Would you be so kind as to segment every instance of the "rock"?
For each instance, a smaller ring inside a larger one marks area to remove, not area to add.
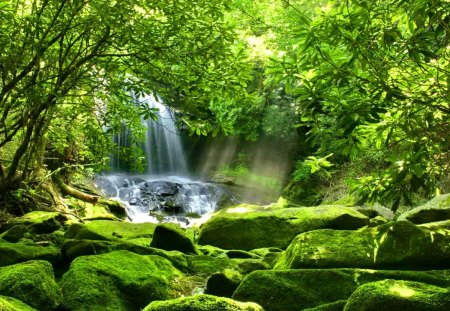
[[[238,258],[257,259],[261,259],[261,256],[257,256],[259,255],[253,253],[240,250],[228,250],[230,251],[226,251],[226,255],[230,258]]]
[[[62,301],[62,294],[60,289],[55,280],[52,265],[46,261],[35,260],[8,266],[0,268],[0,294],[3,295],[13,297],[22,301],[32,307],[42,311],[48,311],[55,310]]]
[[[412,222],[416,224],[420,224],[439,221],[448,220],[450,219],[450,194],[443,195],[437,196],[425,204],[421,206],[417,207],[405,212],[399,216],[398,220],[407,220]]]
[[[172,225],[164,224],[156,226],[150,246],[153,247],[166,250],[177,250],[182,252],[186,254],[200,254],[193,243],[181,230]]]
[[[282,250],[278,248],[262,248],[258,249],[255,249],[249,252],[259,255],[257,256],[263,257],[263,261],[267,263],[272,267],[275,265],[283,251],[284,250]]]
[[[16,299],[11,297],[1,296],[0,297],[0,310],[5,311],[37,311],[37,310]]]
[[[72,263],[68,272],[63,275],[61,285],[64,296],[63,306],[71,311],[88,310],[103,310],[120,311],[139,310],[154,300],[161,300],[173,298],[174,293],[171,281],[181,273],[167,260],[161,257],[152,255],[144,256],[125,251],[115,251],[110,253],[99,255],[78,257]]]
[[[264,311],[260,306],[254,303],[244,302],[240,302],[227,298],[219,297],[208,295],[197,295],[195,296],[178,298],[178,299],[162,301],[154,301],[142,311],[219,311]]]
[[[30,260],[35,260],[39,259],[48,261],[52,263],[57,263],[60,259],[60,250],[53,246],[42,246],[38,244],[31,242],[27,243],[23,242],[15,243],[11,243],[4,241],[0,240],[0,267],[14,264]]]
[[[394,212],[390,209],[386,207],[376,203],[374,205],[368,206],[356,206],[352,207],[352,208],[365,215],[371,218],[375,218],[379,216],[389,221],[390,221],[394,220],[395,216]]]
[[[400,310],[417,311],[435,311],[450,310],[450,292],[448,288],[443,288],[423,283],[410,281],[394,280],[383,280],[362,285],[351,295],[344,309],[346,311],[396,311]]]
[[[265,247],[271,247],[286,248],[295,236],[300,233],[321,228],[346,229],[356,229],[369,224],[369,218],[350,208],[342,206],[323,206],[303,208],[280,208],[265,210],[264,207],[243,204],[232,208],[221,210],[201,227],[198,243],[204,245],[211,245],[226,249],[250,250]]]
[[[250,301],[258,303],[267,311],[295,311],[312,308],[342,300],[347,300],[359,285],[385,279],[399,279],[424,282],[432,285],[446,287],[450,285],[450,270],[436,271],[409,271],[350,269],[305,269],[303,270],[285,270],[279,271],[275,270],[255,271],[246,276],[234,293],[232,298],[241,301]]]
[[[376,226],[385,224],[389,222],[389,221],[381,216],[377,216],[375,217],[370,219],[369,227],[374,227]]]
[[[235,268],[238,263],[234,260],[232,260],[227,257],[221,257],[199,256],[188,256],[187,258],[188,264],[188,268],[192,274],[202,275],[207,277],[216,272],[219,272],[229,268]]]
[[[187,269],[187,261],[185,257],[181,252],[173,251],[167,251],[146,246],[138,245],[124,241],[117,242],[100,240],[75,240],[69,239],[64,241],[61,251],[64,258],[70,261],[81,256],[103,254],[118,250],[124,250],[143,255],[157,255],[167,259],[178,269]]]
[[[27,226],[23,225],[15,225],[8,230],[1,234],[0,235],[0,239],[2,239],[8,242],[12,242],[13,243],[17,242],[25,236],[29,231]]]
[[[427,228],[431,230],[439,230],[441,229],[450,230],[450,220],[444,220],[446,221],[442,221],[427,223],[421,224],[418,226],[425,228]]]
[[[62,223],[66,220],[65,216],[58,212],[35,211],[28,213],[17,219],[16,223],[28,226],[31,231],[35,233],[50,233],[61,228],[62,227]]]
[[[342,311],[344,308],[347,302],[347,300],[338,300],[338,301],[326,304],[325,304],[312,308],[303,309],[303,311]]]
[[[243,278],[241,274],[234,270],[230,269],[226,269],[221,272],[217,272],[213,274],[208,278],[206,287],[205,294],[209,294],[222,297],[231,297],[241,282]]]
[[[80,224],[76,223],[71,225],[65,234],[65,239],[75,239],[82,240],[80,239],[95,240],[108,240],[113,241],[126,240],[130,241],[136,239],[145,238],[148,244],[157,225],[150,223],[133,223],[105,220],[95,220]]]
[[[435,231],[417,226],[407,221],[399,221],[371,228],[367,228],[356,231],[344,230],[334,230],[324,229],[303,233],[297,236],[275,265],[275,269],[324,268],[350,267],[363,268],[374,268],[425,269],[430,268],[441,269],[450,267],[450,230],[439,230]]]

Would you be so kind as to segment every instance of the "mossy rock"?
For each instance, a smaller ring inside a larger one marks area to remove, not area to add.
[[[49,311],[54,310],[58,307],[62,300],[62,293],[54,278],[54,274],[52,266],[49,262],[45,261],[35,260],[8,266],[0,268],[0,294],[13,297],[27,303],[28,305],[41,311]]]
[[[262,207],[250,205],[239,205],[232,208],[227,208],[216,213],[212,218],[202,225],[198,241],[202,245],[211,245],[226,249],[252,250],[257,248],[270,247],[286,248],[295,236],[300,233],[322,228],[343,229],[355,229],[363,227],[369,223],[369,218],[351,208],[340,206],[326,206],[295,208],[279,208],[266,210]]]
[[[29,306],[21,301],[11,297],[4,296],[0,296],[0,310],[3,311],[37,311],[37,310]]]
[[[231,297],[243,279],[242,274],[235,270],[231,269],[226,269],[221,272],[214,273],[208,278],[205,293],[217,296],[224,297]]]
[[[65,233],[65,238],[70,239],[104,240],[109,240],[113,241],[126,240],[132,241],[138,238],[148,238],[148,246],[153,235],[153,233],[157,225],[152,223],[133,223],[105,220],[95,220],[93,221],[89,221],[84,224],[72,224]]]
[[[432,230],[420,227],[406,221],[399,221],[371,228],[367,228],[356,231],[344,230],[334,230],[324,229],[303,233],[297,236],[275,265],[275,269],[325,268],[352,267],[360,268],[395,269],[439,269],[450,268],[450,230]]]
[[[111,251],[124,250],[143,255],[157,255],[169,260],[176,268],[183,271],[187,270],[187,259],[181,252],[175,251],[167,251],[146,246],[139,245],[125,241],[121,241],[89,240],[75,240],[72,239],[64,241],[61,251],[64,259],[71,261],[76,258],[82,256],[103,254],[113,252]]]
[[[261,259],[261,256],[257,255],[257,254],[241,250],[228,250],[227,252],[226,250],[226,255],[230,258],[253,259]]]
[[[227,250],[224,250],[220,248],[214,246],[208,245],[198,245],[197,248],[203,255],[206,255],[212,257],[228,257],[226,254]]]
[[[342,311],[344,308],[347,302],[347,300],[339,300],[334,302],[322,305],[312,308],[303,309],[303,311]]]
[[[222,271],[228,268],[232,268],[236,267],[237,263],[235,260],[232,260],[227,257],[213,257],[202,255],[198,256],[187,256],[188,268],[191,274],[195,274],[202,275],[207,277],[213,273]]]
[[[29,231],[28,226],[24,225],[15,225],[9,229],[1,234],[0,235],[0,239],[2,239],[8,242],[10,242],[14,243],[25,237]]]
[[[436,231],[441,229],[450,230],[450,220],[446,220],[444,221],[431,222],[429,223],[421,224],[418,226],[425,228]]]
[[[417,281],[444,287],[450,286],[450,270],[436,271],[411,271],[389,270],[345,269],[306,269],[304,270],[285,270],[279,271],[275,270],[255,271],[246,276],[233,294],[232,298],[241,301],[250,301],[258,303],[267,311],[295,311],[312,308],[342,300],[347,300],[359,285],[385,279],[393,279]]]
[[[95,311],[99,310],[124,311],[140,310],[153,300],[163,300],[172,298],[176,295],[171,284],[173,279],[181,274],[169,261],[161,257],[152,255],[139,255],[126,251],[116,251],[100,255],[78,257],[72,263],[68,272],[63,275],[61,285],[64,296],[63,306],[72,311],[79,311],[84,310]]]
[[[172,225],[165,224],[161,224],[156,227],[154,231],[152,240],[150,244],[151,247],[157,248],[165,250],[176,250],[182,252],[186,254],[192,254],[196,255],[200,254],[193,242],[192,242],[180,228]]]
[[[361,286],[351,295],[344,309],[346,311],[396,311],[400,310],[417,311],[435,311],[450,310],[450,292],[448,288],[443,288],[419,282],[396,280],[385,280],[377,282],[369,283]]]
[[[219,311],[264,311],[261,306],[254,303],[242,302],[235,301],[231,299],[222,297],[218,297],[210,295],[195,295],[197,296],[186,297],[164,301],[154,301],[142,311]]]
[[[29,229],[31,231],[35,233],[50,233],[61,228],[63,222],[67,219],[64,215],[58,212],[36,211],[28,213],[19,218],[14,222],[17,224],[26,225]]]
[[[271,267],[275,267],[274,266],[278,260],[283,251],[284,250],[282,250],[278,248],[262,248],[258,249],[255,249],[249,252],[256,254],[261,257],[262,257],[264,262],[268,263]]]
[[[398,220],[407,220],[416,224],[420,224],[439,221],[448,220],[450,219],[450,194],[443,195],[437,196],[425,204],[421,206],[417,207],[405,212],[399,216]]]
[[[0,267],[14,264],[31,260],[45,260],[50,262],[54,264],[60,261],[60,250],[53,246],[44,246],[31,242],[27,242],[11,243],[4,241],[0,240]]]

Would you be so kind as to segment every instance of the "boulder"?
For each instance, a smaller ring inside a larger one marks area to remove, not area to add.
[[[11,297],[1,296],[0,297],[0,310],[5,311],[37,311],[37,310],[16,299]]]
[[[28,227],[25,225],[15,225],[9,229],[1,234],[0,235],[0,239],[2,239],[8,242],[10,242],[14,243],[25,237],[29,231]]]
[[[234,249],[249,250],[266,247],[286,248],[295,236],[300,233],[322,228],[343,229],[355,229],[363,227],[369,223],[369,218],[351,208],[340,206],[327,205],[315,207],[266,209],[263,207],[243,204],[232,208],[221,210],[205,223],[201,227],[198,243],[202,245],[211,245],[226,249]]]
[[[421,224],[425,223],[441,221],[450,219],[450,194],[443,195],[437,196],[423,205],[412,209],[403,213],[403,214],[399,216],[398,220],[407,220],[416,224]]]
[[[362,285],[352,294],[344,308],[345,311],[396,311],[400,310],[417,311],[435,311],[450,310],[450,292],[448,288],[443,288],[419,282],[396,280],[383,280]]]
[[[31,231],[35,233],[50,233],[61,228],[62,224],[66,219],[64,215],[58,212],[36,211],[28,213],[19,218],[14,222],[17,224],[26,225],[29,229]]]
[[[157,225],[152,223],[133,223],[105,220],[95,220],[80,224],[76,223],[71,225],[65,233],[65,239],[75,239],[82,240],[80,239],[95,240],[109,240],[113,241],[126,240],[132,242],[136,241],[140,244],[143,244],[140,240],[144,239],[146,243],[142,245],[148,245],[155,229]]]
[[[226,269],[221,272],[217,272],[213,274],[208,278],[205,293],[217,296],[224,297],[231,297],[239,285],[243,278],[241,274],[237,271],[230,269]]]
[[[72,263],[68,272],[63,275],[61,285],[64,296],[63,306],[72,311],[88,310],[93,311],[99,310],[106,311],[125,311],[140,310],[154,300],[163,300],[173,298],[174,294],[172,283],[174,278],[181,274],[169,261],[161,257],[152,255],[143,256],[126,251],[114,251],[110,253],[99,255],[78,257]]]
[[[239,302],[228,298],[218,297],[210,295],[195,295],[197,296],[185,297],[172,300],[160,301],[155,301],[148,305],[143,311],[213,311],[264,311],[262,307],[254,303],[246,302]]]
[[[8,266],[0,268],[0,294],[18,299],[32,307],[42,311],[49,311],[54,310],[58,307],[62,300],[62,294],[60,289],[55,280],[52,265],[46,261],[35,260]]]
[[[278,270],[255,271],[246,276],[234,293],[232,298],[239,301],[250,301],[258,303],[267,311],[295,311],[317,307],[349,298],[359,285],[386,279],[393,279],[417,281],[439,286],[446,287],[450,285],[450,270],[434,271],[409,271],[387,270],[343,269],[320,269],[288,270],[276,271]]]
[[[27,242],[11,243],[4,241],[0,240],[0,267],[14,264],[30,260],[44,260],[48,261],[52,263],[57,263],[60,258],[60,250],[53,246],[45,246],[31,242]]]
[[[174,225],[162,224],[156,227],[154,231],[153,238],[150,244],[151,247],[167,250],[176,250],[182,252],[186,254],[201,254],[196,248],[193,242],[182,232],[180,228],[176,228]]]
[[[326,268],[346,267],[387,269],[437,269],[450,268],[450,230],[432,230],[420,227],[406,221],[398,221],[371,228],[366,228],[356,231],[322,229],[299,234],[291,244],[275,265],[275,269]]]

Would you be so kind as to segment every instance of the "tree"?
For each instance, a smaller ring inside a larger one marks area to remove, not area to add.
[[[152,112],[145,103],[130,105],[132,91],[138,94],[154,92],[172,106],[185,111],[189,110],[194,121],[211,116],[207,112],[211,101],[231,101],[245,92],[242,82],[249,78],[244,54],[234,44],[237,39],[233,30],[223,21],[223,13],[227,8],[226,1],[214,0],[178,1],[132,0],[113,1],[109,0],[1,0],[0,5],[0,147],[2,155],[0,161],[0,193],[19,187],[20,182],[29,179],[43,163],[45,151],[50,149],[64,162],[84,163],[100,161],[110,149],[110,134],[125,124],[135,128],[140,126],[139,115],[151,116]]]
[[[439,187],[438,180],[449,172],[450,142],[447,134],[450,130],[449,117],[450,82],[449,77],[450,45],[450,4],[446,1],[347,0],[330,2],[319,7],[315,14],[306,15],[301,5],[304,1],[289,1],[290,17],[286,20],[289,24],[290,40],[285,44],[286,53],[277,59],[270,71],[270,83],[284,83],[286,92],[295,98],[294,102],[301,118],[299,125],[308,129],[310,138],[320,157],[334,152],[334,161],[353,161],[370,150],[381,151],[383,155],[384,170],[358,180],[354,188],[360,195],[361,202],[378,200],[391,203],[394,209],[402,202],[411,204],[411,193],[421,191],[427,196],[435,194]]]

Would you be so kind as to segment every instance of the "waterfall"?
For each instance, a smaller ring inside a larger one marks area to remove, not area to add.
[[[145,120],[147,130],[145,143],[143,147],[146,156],[147,164],[147,172],[151,174],[187,174],[186,158],[184,153],[179,131],[175,123],[175,114],[169,107],[164,105],[152,95],[145,95],[147,96],[137,98],[138,101],[147,103],[150,108],[155,108],[159,111],[156,112],[157,116],[156,120],[150,119]]]

